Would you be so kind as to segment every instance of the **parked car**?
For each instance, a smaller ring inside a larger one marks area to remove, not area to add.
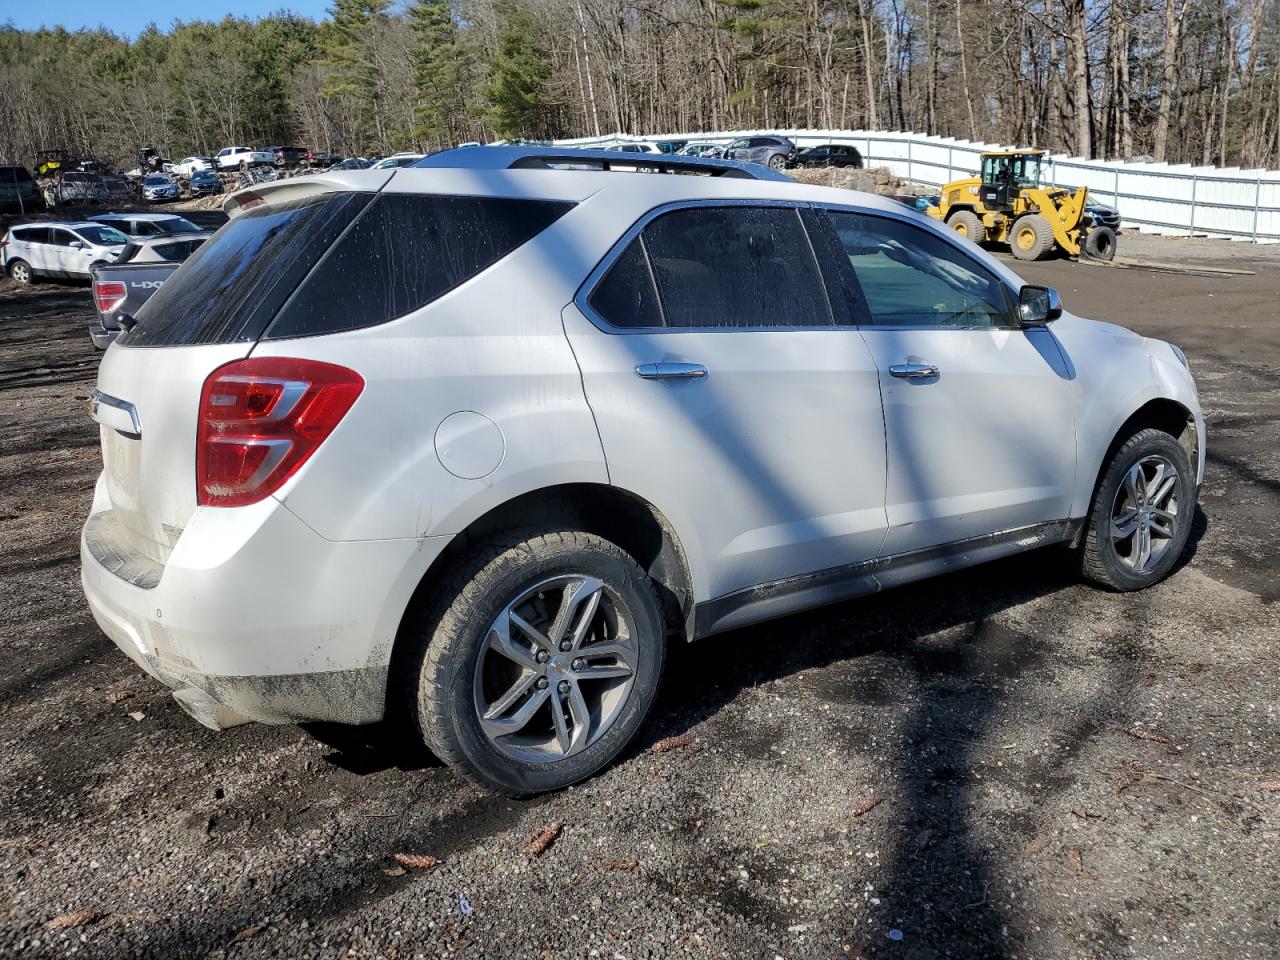
[[[46,188],[46,201],[50,206],[61,205],[77,205],[107,202],[110,196],[109,190],[102,177],[96,173],[73,171],[58,172],[56,179]]]
[[[754,136],[733,141],[725,150],[723,155],[725,159],[762,164],[778,169],[782,169],[789,165],[796,152],[795,144],[787,138],[778,136]]]
[[[824,168],[829,167],[852,168],[861,168],[863,164],[862,156],[856,148],[847,144],[824,144],[800,149],[791,159],[789,166],[805,168],[810,167]]]
[[[214,159],[217,168],[221,170],[244,169],[254,166],[275,164],[275,155],[265,151],[261,151],[248,147],[238,146],[223,148]]]
[[[615,152],[634,153],[658,154],[663,152],[656,146],[649,143],[623,143],[612,148]]]
[[[367,169],[370,165],[370,161],[363,158],[349,158],[333,164],[325,172],[337,172]]]
[[[93,265],[109,263],[116,259],[128,241],[126,236],[108,225],[86,221],[78,222],[25,224],[11,228],[0,241],[0,265],[10,277],[20,283],[31,283],[36,277],[88,278]]]
[[[167,172],[174,176],[189,178],[193,176],[197,171],[214,169],[214,162],[208,157],[190,156],[169,166]]]
[[[214,234],[211,230],[191,233],[180,233],[130,240],[113,263],[95,266],[91,268],[92,293],[97,315],[89,324],[89,332],[92,343],[97,349],[105,350],[119,334],[122,325],[130,325],[141,307],[174,271]]]
[[[1085,214],[1088,218],[1091,226],[1098,225],[1105,226],[1117,232],[1121,230],[1121,217],[1119,211],[1113,207],[1106,205],[1094,203],[1090,203],[1085,206]]]
[[[292,167],[306,162],[310,152],[307,148],[294,146],[268,146],[263,151],[272,155],[275,166],[280,167]]]
[[[342,157],[336,154],[324,151],[308,151],[306,159],[306,166],[314,168],[327,168],[341,161]]]
[[[13,207],[23,209],[30,209],[37,198],[36,184],[31,174],[22,164],[0,164],[0,207]]]
[[[912,209],[923,213],[932,207],[937,207],[940,202],[940,195],[888,195],[886,199],[891,199]]]
[[[387,169],[412,166],[415,163],[423,158],[425,154],[415,153],[399,153],[379,160],[370,165],[370,169]]]
[[[141,186],[143,199],[153,203],[179,199],[181,193],[175,180],[167,174],[148,174],[143,177]]]
[[[678,139],[672,140],[663,140],[655,141],[654,145],[659,152],[670,154],[679,154],[688,143],[688,140]]]
[[[679,154],[683,156],[689,156],[715,158],[723,157],[725,151],[723,146],[714,143],[706,142],[694,142],[688,144],[679,151]]]
[[[144,239],[152,237],[202,232],[203,229],[184,217],[175,214],[122,212],[100,214],[89,217],[88,221],[110,226],[132,239]]]
[[[610,172],[611,151],[581,151],[599,170],[558,169],[563,149],[493,147],[440,152],[409,169],[319,175],[231,196],[228,224],[169,278],[103,358],[91,402],[105,463],[82,535],[82,582],[96,620],[111,639],[203,722],[378,721],[402,703],[433,752],[476,783],[517,796],[566,786],[608,765],[643,725],[661,676],[667,646],[1053,543],[1071,547],[1085,579],[1119,591],[1149,586],[1170,573],[1188,541],[1204,466],[1205,427],[1187,359],[1173,345],[1066,313],[1053,290],[1028,284],[985,250],[879,196],[796,184],[765,166],[665,157],[663,169],[702,176]]]
[[[223,189],[221,181],[215,172],[211,170],[201,170],[193,174],[189,182],[189,192],[192,197],[222,193]]]

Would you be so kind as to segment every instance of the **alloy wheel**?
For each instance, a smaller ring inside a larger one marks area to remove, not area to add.
[[[1112,509],[1110,531],[1112,545],[1121,564],[1136,573],[1146,574],[1158,565],[1176,536],[1181,495],[1181,482],[1175,467],[1162,455],[1149,455],[1136,462],[1125,474],[1116,494]]]
[[[505,606],[489,628],[475,669],[474,700],[479,725],[491,744],[507,756],[525,762],[554,762],[573,756],[595,743],[621,715],[633,686],[639,663],[639,650],[634,638],[635,619],[621,596],[603,581],[586,575],[565,574],[545,580],[527,588]]]
[[[31,282],[31,272],[29,267],[24,263],[19,262],[12,265],[11,274],[14,280],[20,283],[26,284]]]

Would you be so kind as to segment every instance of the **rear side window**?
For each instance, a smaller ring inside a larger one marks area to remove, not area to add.
[[[115,261],[117,265],[132,261],[136,256],[141,248],[140,245],[134,242],[129,242],[123,248],[120,254]]]
[[[277,339],[328,334],[373,326],[404,315],[426,305],[497,262],[549,226],[572,207],[571,203],[506,198],[380,194],[317,266],[267,331],[267,338]]]
[[[831,326],[830,307],[809,239],[797,210],[788,207],[700,206],[665,213],[649,223],[592,293],[588,303],[608,322],[618,327],[663,326],[674,328],[773,328]],[[649,306],[648,282],[656,286],[658,309]],[[650,282],[636,261],[646,254],[652,277]]]
[[[370,194],[330,193],[297,200],[260,206],[229,221],[172,275],[138,313],[138,324],[119,338],[127,346],[174,346],[258,340],[276,312],[332,243],[369,202]]]

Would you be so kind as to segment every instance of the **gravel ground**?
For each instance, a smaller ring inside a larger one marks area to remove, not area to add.
[[[577,788],[526,803],[497,799],[468,786],[389,728],[243,726],[217,735],[198,726],[97,631],[79,594],[77,537],[100,458],[84,405],[97,360],[84,333],[90,310],[84,287],[0,288],[0,616],[0,770],[0,957],[419,957],[1042,958],[1280,956],[1280,788],[1280,711],[1276,703],[1280,597],[1280,309],[1271,254],[1232,247],[1232,276],[1050,262],[1021,268],[1028,280],[1056,284],[1070,309],[1175,340],[1190,354],[1210,421],[1209,469],[1188,561],[1166,582],[1142,594],[1112,595],[1075,584],[1054,549],[708,640],[675,652],[664,692],[638,744],[608,771]],[[1158,256],[1126,244],[1122,252],[1204,268],[1216,259],[1161,240]],[[537,857],[528,846],[553,823],[561,832]],[[434,866],[401,864],[397,853],[435,858]]]

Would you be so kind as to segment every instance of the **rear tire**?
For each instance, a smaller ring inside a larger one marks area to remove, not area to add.
[[[1145,588],[1164,578],[1178,561],[1189,537],[1196,501],[1194,471],[1185,450],[1172,435],[1156,429],[1144,429],[1125,441],[1107,463],[1095,493],[1078,555],[1079,571],[1086,580],[1115,591],[1130,591]]]
[[[417,650],[410,675],[414,688],[410,704],[427,747],[464,777],[478,785],[513,797],[560,789],[595,774],[611,762],[637,732],[652,705],[665,659],[665,626],[657,594],[647,574],[621,548],[593,534],[567,530],[525,530],[479,543],[438,591],[439,600],[417,624]]]
[[[1105,225],[1099,225],[1092,228],[1085,237],[1083,248],[1085,255],[1091,258],[1104,261],[1111,261],[1115,256],[1117,245],[1117,236],[1115,230]]]
[[[1053,249],[1055,242],[1052,227],[1046,218],[1039,214],[1031,214],[1018,219],[1014,224],[1009,236],[1011,252],[1015,258],[1025,261],[1034,261],[1040,259]]]
[[[34,276],[32,269],[28,263],[20,259],[14,259],[9,262],[8,267],[8,274],[15,282],[28,285],[33,282]]]
[[[784,168],[787,162],[786,157],[778,154],[775,154],[768,159],[768,166],[776,170],[780,170]]]
[[[952,213],[947,219],[947,225],[960,235],[977,243],[985,239],[986,230],[982,220],[976,213],[970,210],[964,209]]]

